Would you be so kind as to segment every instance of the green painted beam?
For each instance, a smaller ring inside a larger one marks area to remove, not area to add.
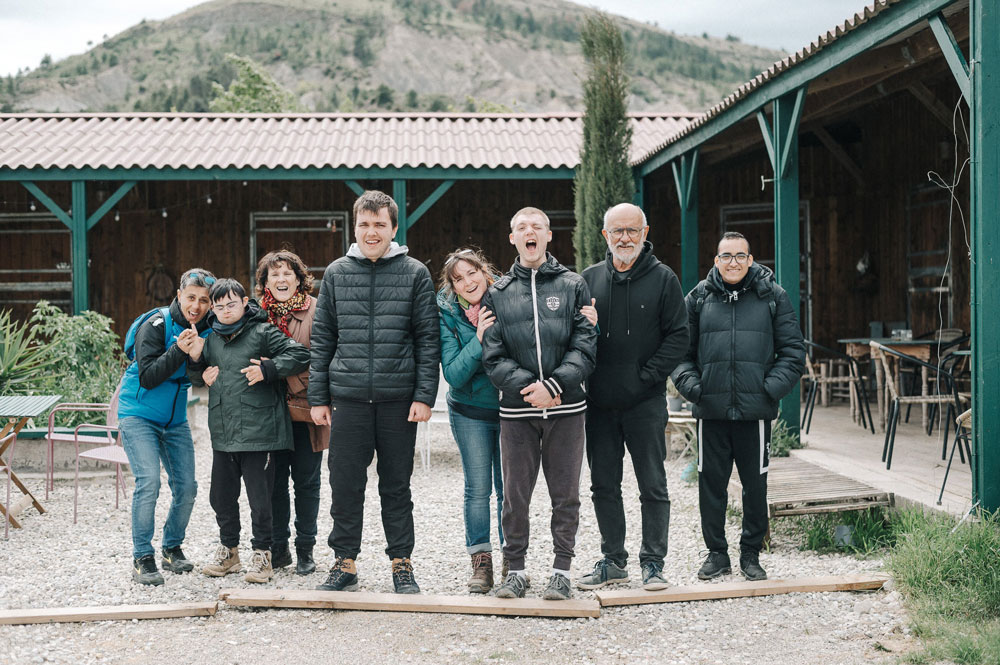
[[[928,17],[929,24],[945,59],[954,76],[962,94],[968,104],[971,92],[970,72],[968,64],[950,28],[947,24],[942,14],[939,12]]]
[[[864,25],[843,35],[810,57],[780,74],[751,92],[724,111],[669,145],[639,166],[643,175],[647,175],[708,141],[749,116],[767,104],[827,73],[851,59],[935,14],[958,0],[909,0],[890,7]]]
[[[360,197],[365,191],[364,187],[360,185],[357,181],[353,180],[346,180],[345,183],[356,195]]]
[[[798,129],[801,110],[802,90],[796,90],[776,99],[773,104],[773,127],[771,132],[774,142],[774,158],[772,165],[774,172],[775,248],[775,269],[777,280],[786,291],[797,314],[800,314],[800,223],[799,200]],[[798,433],[800,404],[799,386],[797,382],[792,392],[781,400],[780,416],[792,433]]]
[[[671,164],[680,207],[681,231],[681,279],[682,289],[687,293],[696,286],[699,280],[698,267],[698,189],[697,185],[698,175],[698,149],[690,155],[685,155]]]
[[[134,187],[136,181],[127,181],[120,186],[86,221],[86,226],[88,230],[92,228],[106,214]]]
[[[86,194],[86,183],[82,181],[72,181],[71,186],[72,195],[71,257],[72,291],[73,313],[78,315],[89,308],[88,297],[88,264]]]
[[[633,197],[633,204],[644,210],[645,206],[645,178],[636,170],[633,175],[635,190]]]
[[[64,224],[72,230],[72,221],[69,215],[34,183],[29,181],[22,181],[21,183],[35,198]]]
[[[971,141],[970,180],[972,257],[971,302],[972,324],[973,498],[987,511],[1000,510],[1000,407],[1000,337],[995,328],[1000,316],[1000,225],[995,217],[1000,207],[1000,113],[1000,39],[1000,4],[993,0],[971,0],[970,9],[971,33],[971,58],[975,62],[971,82]]]
[[[23,180],[37,181],[100,180],[166,181],[173,180],[391,180],[397,179],[416,180],[574,180],[574,169],[569,167],[550,168],[524,167],[493,168],[431,167],[389,167],[353,168],[343,167],[267,169],[214,167],[210,168],[136,168],[10,169],[0,167],[0,181]]]
[[[407,233],[409,225],[407,212],[406,191],[406,180],[402,179],[393,180],[393,192],[392,196],[398,207],[398,230],[394,239],[401,245],[405,245],[407,241]]]
[[[412,227],[448,190],[453,186],[456,180],[447,180],[442,183],[428,196],[426,200],[411,213],[408,217],[408,227]]]
[[[776,162],[775,157],[775,153],[772,134],[770,124],[766,115],[762,109],[757,111],[756,116],[762,135],[769,161],[773,166]]]

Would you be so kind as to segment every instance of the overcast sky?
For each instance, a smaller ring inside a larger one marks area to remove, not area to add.
[[[787,51],[796,50],[862,8],[868,0],[810,0],[806,3],[783,0],[627,0],[596,0],[581,3],[642,21],[655,21],[663,28],[684,34],[736,35],[745,42]],[[88,42],[99,43],[104,35],[113,36],[143,19],[156,20],[168,17],[200,3],[189,0],[0,0],[0,76],[15,73],[19,68],[36,67],[46,52],[57,59],[88,50]]]

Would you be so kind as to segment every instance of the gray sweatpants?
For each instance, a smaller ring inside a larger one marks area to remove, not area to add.
[[[502,420],[500,437],[504,497],[502,524],[505,541],[503,551],[511,570],[523,570],[529,541],[529,508],[540,465],[545,475],[552,507],[551,528],[555,555],[553,567],[562,570],[568,570],[572,561],[579,518],[579,482],[585,443],[585,413],[544,419]]]

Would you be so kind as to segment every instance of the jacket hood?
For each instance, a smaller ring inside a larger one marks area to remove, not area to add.
[[[772,290],[776,281],[773,270],[764,265],[755,263],[748,268],[747,281],[743,291],[754,290],[762,297]],[[717,267],[713,266],[706,277],[706,282],[709,289],[718,293],[726,293],[725,283]]]
[[[652,243],[648,240],[643,243],[640,255],[629,270],[622,272],[617,270],[614,266],[613,259],[613,255],[610,248],[606,251],[605,263],[607,271],[614,281],[624,281],[629,278],[636,279],[650,270],[660,262],[658,260],[652,252],[653,248]]]
[[[551,253],[546,252],[546,260],[541,264],[537,270],[539,274],[551,277],[565,272],[569,272],[569,269],[559,263]],[[515,277],[526,279],[530,279],[532,270],[523,266],[517,257],[513,263],[510,271]]]
[[[389,248],[383,256],[379,258],[376,262],[402,255],[408,254],[408,247],[399,245],[396,241],[391,241]],[[353,258],[366,261],[370,260],[361,251],[357,243],[352,243],[346,255]]]

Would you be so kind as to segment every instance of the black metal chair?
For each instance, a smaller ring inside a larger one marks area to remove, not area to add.
[[[916,339],[936,339],[938,343],[932,350],[934,354],[931,359],[936,358],[939,364],[951,353],[969,342],[971,336],[956,328],[945,328],[922,335]],[[917,394],[920,378],[919,371],[910,371],[908,394]],[[933,426],[937,414],[936,405],[931,405],[928,416],[928,435],[932,434]],[[912,405],[907,406],[905,420],[908,424]]]
[[[945,488],[954,456],[956,446],[964,463],[963,448],[965,453],[968,457],[971,467],[972,458],[971,449],[971,425],[970,425],[972,410],[968,409],[956,418],[956,434],[954,440],[937,502],[937,505],[941,505]]]
[[[870,427],[872,433],[875,433],[874,423],[871,416],[867,390],[860,370],[860,366],[855,358],[836,350],[825,347],[809,340],[805,340],[808,350],[806,368],[808,375],[807,379],[810,383],[800,426],[808,434],[811,426],[811,422],[819,388],[825,384],[847,384],[857,401],[857,409],[860,425],[866,429]],[[843,362],[848,366],[848,375],[842,376],[823,376],[817,373],[814,359],[817,352]]]

